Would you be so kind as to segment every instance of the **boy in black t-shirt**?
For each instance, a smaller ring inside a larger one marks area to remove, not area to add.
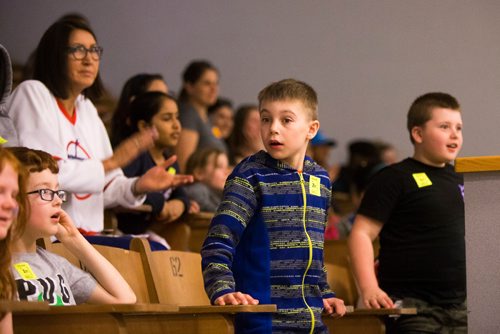
[[[463,178],[457,174],[449,163],[455,159],[463,143],[460,106],[454,97],[443,93],[428,93],[416,99],[408,112],[407,125],[414,148],[414,156],[385,168],[376,175],[367,189],[359,209],[349,240],[349,247],[355,276],[359,286],[361,299],[364,306],[370,308],[393,308],[399,299],[404,307],[417,307],[417,316],[403,316],[388,324],[388,332],[394,331],[398,333],[415,332],[444,333],[450,331],[466,333],[467,329],[463,185]],[[374,270],[372,241],[380,235],[380,264],[377,277]]]

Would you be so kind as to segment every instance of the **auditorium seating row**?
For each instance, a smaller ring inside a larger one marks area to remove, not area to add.
[[[133,238],[129,250],[106,246],[94,245],[122,274],[137,295],[137,305],[83,305],[68,307],[49,306],[43,303],[2,303],[0,309],[13,310],[15,333],[29,333],[41,328],[54,333],[140,333],[234,333],[233,316],[239,312],[272,312],[276,310],[275,305],[237,306],[211,306],[203,288],[200,253],[180,251],[151,251],[149,243],[145,239]],[[328,280],[334,290],[349,305],[353,305],[357,297],[357,292],[348,264],[347,247],[344,241],[326,241],[325,246],[325,263],[329,272]],[[344,317],[336,320],[325,315],[324,320],[331,333],[384,333],[383,319],[389,315],[410,314],[416,313],[414,309],[385,310],[353,310],[350,306],[350,312]],[[204,239],[211,214],[193,215],[184,225],[193,226],[199,239]],[[40,242],[46,249],[65,257],[76,266],[81,266],[79,261],[66,250],[62,244],[52,243],[48,238]],[[200,240],[188,240],[185,244],[197,244],[201,246]]]

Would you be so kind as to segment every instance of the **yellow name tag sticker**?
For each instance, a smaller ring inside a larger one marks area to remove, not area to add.
[[[167,170],[168,173],[174,175],[176,175],[176,169],[173,167],[169,167]]]
[[[318,177],[314,176],[310,176],[309,183],[309,190],[310,194],[317,196],[321,196],[320,188],[321,184],[320,180]]]
[[[20,262],[15,264],[14,265],[15,269],[24,280],[30,280],[37,279],[37,277],[35,273],[32,270],[29,264],[25,262]]]
[[[414,173],[412,175],[416,182],[418,187],[420,188],[429,186],[433,185],[431,181],[426,174],[427,173]]]
[[[0,136],[0,144],[4,144],[8,142],[7,140]]]

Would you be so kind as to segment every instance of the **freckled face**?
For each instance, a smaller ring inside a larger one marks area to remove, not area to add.
[[[43,200],[38,193],[35,193],[28,195],[30,210],[30,216],[27,223],[25,234],[29,234],[33,239],[52,236],[56,234],[58,230],[59,217],[61,212],[62,201],[56,194],[51,202]],[[40,172],[30,173],[28,184],[27,192],[43,189],[59,190],[57,174],[53,174],[48,168]]]
[[[0,174],[0,239],[4,239],[7,235],[8,231],[17,215],[18,203],[17,205],[16,197],[19,191],[18,186],[18,175],[11,165],[6,162]]]

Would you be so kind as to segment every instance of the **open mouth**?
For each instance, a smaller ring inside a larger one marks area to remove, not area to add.
[[[269,145],[274,148],[278,147],[282,147],[284,145],[278,141],[273,140],[269,142]]]
[[[458,145],[456,144],[450,144],[446,146],[449,148],[454,149],[458,148]]]
[[[51,217],[52,220],[56,220],[59,221],[60,215],[60,213],[55,213],[57,214],[53,214]]]

